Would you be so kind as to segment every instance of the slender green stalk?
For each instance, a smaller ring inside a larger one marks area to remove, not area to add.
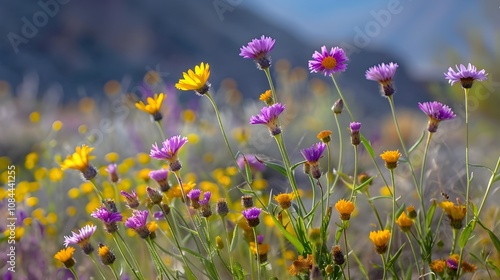
[[[367,187],[365,191],[365,193],[368,199],[367,200],[369,204],[376,216],[378,222],[381,229],[384,228],[384,227],[377,209],[374,204],[372,200],[371,201],[371,196],[369,192],[368,187]]]
[[[424,194],[424,179],[425,167],[429,148],[433,133],[429,132],[428,135],[424,151],[423,159],[422,164],[420,177],[419,196],[421,198],[423,198]],[[424,222],[425,220],[425,216],[426,216],[425,212],[425,208],[423,199],[420,199],[422,208],[422,210],[424,213]]]
[[[256,255],[257,273],[257,279],[260,280],[261,278],[261,268],[259,252],[259,245],[257,239],[257,234],[256,229],[257,228],[253,227],[252,228],[254,235],[254,239],[256,252],[255,256]]]
[[[163,264],[163,262],[156,251],[152,243],[150,238],[149,237],[145,239],[144,239],[146,243],[150,254],[155,264],[158,275],[159,276],[165,274],[166,277],[168,274],[166,269]]]
[[[329,207],[330,192],[329,192],[333,175],[332,173],[331,166],[331,153],[330,142],[326,143],[327,149],[327,171],[326,176],[327,182],[326,201],[326,205],[324,210],[326,211],[326,208]],[[322,200],[324,200],[324,198],[322,195]]]
[[[342,221],[343,223],[343,227],[344,243],[346,254],[346,263],[347,269],[348,279],[351,279],[350,272],[349,253],[348,255],[349,249],[347,239],[347,229],[346,225],[347,223],[346,221]]]
[[[222,217],[221,215],[221,220],[222,222],[225,235],[226,242],[226,246],[228,254],[230,270],[231,275],[233,275],[233,264],[232,257],[230,249],[230,245],[229,232],[227,231],[227,227],[225,217]]]
[[[451,252],[450,250],[450,255],[454,254],[455,250],[458,237],[458,229],[453,228],[453,238]],[[458,270],[457,271],[458,273]]]
[[[415,258],[415,262],[417,269],[417,273],[420,273],[419,261],[416,255],[416,253],[413,246],[412,242],[408,233],[409,232],[405,232],[405,236],[406,235],[411,248],[411,250],[413,254],[414,260]],[[420,276],[417,278],[420,279]]]
[[[465,137],[466,137],[465,151],[466,183],[466,211],[465,224],[467,224],[469,220],[468,221],[469,213],[469,200],[470,182],[471,178],[470,180],[469,163],[470,165],[469,158],[469,125],[468,104],[468,99],[469,89],[465,88],[464,87],[465,111],[465,119],[466,133]]]
[[[339,145],[339,155],[338,160],[337,171],[338,173],[342,172],[343,149],[342,132],[338,117],[338,114],[334,114],[335,119],[338,133],[339,137],[338,141]],[[329,198],[332,193],[338,181],[340,176],[337,174],[335,177],[334,182],[330,185],[328,185],[328,190],[327,194]],[[327,204],[327,208],[329,206],[328,202]]]
[[[478,209],[477,216],[478,219],[479,217],[479,216],[482,210],[487,197],[490,191],[490,189],[494,182],[495,176],[497,174],[500,167],[500,156],[497,161],[496,165],[493,171],[487,186],[485,193]]]
[[[332,80],[338,92],[341,99],[343,100],[344,106],[348,112],[349,115],[352,121],[354,121],[354,118],[352,113],[351,112],[347,103],[347,100],[344,98],[342,93],[333,75],[331,75]]]
[[[138,272],[140,275],[139,269],[138,267],[137,271],[136,271],[131,264],[128,259],[125,255],[121,246],[121,245],[118,240],[115,236],[114,234],[112,235],[113,239],[117,245],[119,251],[122,256],[123,260],[124,259],[128,266],[134,274],[135,275],[137,279],[144,279],[144,276],[143,278],[141,274],[139,277]]]
[[[166,140],[167,138],[161,122],[161,120],[159,121],[155,121],[156,126],[158,129],[160,133],[161,138],[162,136],[162,141]]]
[[[72,273],[75,278],[75,280],[79,280],[79,278],[74,268],[75,267],[71,267],[69,268],[68,268]]]
[[[145,279],[140,269],[140,267],[135,257],[135,256],[130,250],[121,234],[117,230],[116,235],[117,235],[119,240],[123,243],[125,249],[132,260],[132,261],[137,268],[137,271],[133,269],[128,260],[123,253],[122,248],[120,244],[120,242],[118,242],[114,234],[113,237],[119,248],[119,249],[127,263],[134,273],[139,279]],[[140,275],[138,276],[137,276],[137,272]]]
[[[272,96],[274,103],[278,103],[277,95],[274,87],[272,79],[269,68],[265,68],[264,71],[268,80],[269,85],[271,90]]]
[[[394,173],[393,169],[389,169],[390,173],[392,186],[392,212],[391,225],[390,229],[391,233],[388,246],[387,253],[387,257],[388,259],[391,253],[391,249],[394,233],[394,228],[396,217],[395,218],[396,210],[396,189],[395,182]]]
[[[103,196],[101,192],[97,187],[97,185],[95,181],[95,178],[91,178],[93,179],[88,180],[92,183],[94,190],[98,196],[100,201],[103,202],[105,201]]]
[[[353,181],[352,190],[350,198],[350,202],[351,200],[355,205],[356,199],[356,191],[355,191],[357,183],[357,174],[358,156],[358,146],[356,145],[354,145],[354,168]]]
[[[112,272],[114,277],[115,277],[116,280],[119,280],[119,277],[114,268],[114,265],[113,264],[109,264],[108,266]]]
[[[88,255],[96,267],[98,271],[102,278],[103,279],[107,279],[104,275],[103,271],[101,270],[100,266],[97,262],[94,255],[91,253],[92,254],[88,254]]]
[[[387,278],[387,269],[388,271],[387,265],[386,258],[385,260],[384,254],[380,254],[383,264],[383,278],[381,279],[386,280]],[[392,232],[391,235],[392,237]]]
[[[206,251],[209,256],[211,262],[214,266],[215,268],[215,264],[213,258],[212,249],[210,246],[211,241],[208,223],[208,218],[205,218],[201,220],[203,220],[205,221],[204,225],[204,229],[206,238],[207,239],[207,243],[206,248],[204,245]],[[218,279],[220,279],[220,275],[218,273],[217,269],[215,269],[215,272]]]

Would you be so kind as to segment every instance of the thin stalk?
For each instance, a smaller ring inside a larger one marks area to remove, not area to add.
[[[74,268],[75,267],[71,267],[69,268],[68,268],[72,273],[75,278],[75,280],[79,280],[79,278]]]
[[[139,266],[134,254],[130,251],[129,246],[126,246],[126,243],[120,232],[117,231],[116,233],[119,238],[120,241],[125,245],[125,249],[129,255],[131,257],[132,261],[137,268],[137,272],[138,273],[140,277],[139,279],[145,279],[141,272],[139,268],[141,266]],[[113,237],[119,248],[120,248],[120,244],[116,239],[115,235],[113,235]],[[126,260],[124,253],[123,255],[122,249],[120,249],[119,249],[122,254]],[[130,264],[129,265],[135,273],[136,273],[136,272],[132,267]],[[127,262],[128,264],[128,259]]]
[[[354,118],[351,112],[347,103],[347,100],[344,98],[342,93],[333,75],[331,75],[332,80],[338,92],[341,99],[343,100],[344,106],[348,112],[349,115],[352,121],[354,121]]]
[[[115,235],[114,234],[112,235],[113,239],[117,245],[119,251],[125,261],[136,277],[138,279],[144,279],[144,278],[140,272],[138,267],[137,266],[137,271],[135,270],[128,259],[125,255],[121,245]],[[139,272],[139,276],[138,274]]]
[[[428,153],[429,147],[433,133],[429,132],[428,135],[424,151],[423,160],[422,164],[420,177],[419,196],[421,198],[423,198],[424,192],[424,179],[425,167]],[[420,198],[423,213],[424,217],[424,222],[426,217],[425,210],[424,201]]]
[[[454,254],[458,237],[458,230],[454,228],[453,229],[453,237],[452,246],[451,250],[450,255]],[[457,271],[458,273],[458,270]]]
[[[257,273],[257,279],[260,280],[261,278],[261,267],[260,262],[259,249],[259,245],[257,241],[257,233],[255,227],[252,227],[254,235],[254,239],[256,251],[256,255]]]
[[[205,234],[207,241],[207,247],[204,246],[209,256],[210,260],[214,266],[215,268],[215,265],[212,252],[212,248],[210,248],[210,245],[211,241],[209,229],[208,222],[208,218],[203,217],[205,218],[201,219],[205,221],[204,231],[205,229]],[[220,275],[218,273],[217,269],[215,269],[216,276],[220,279]]]
[[[102,278],[103,279],[107,279],[104,275],[103,271],[101,270],[100,266],[97,262],[94,255],[91,253],[92,254],[88,254],[88,255],[96,267],[98,271]]]
[[[338,117],[338,114],[334,114],[338,133],[339,137],[339,155],[338,160],[337,171],[338,173],[342,172],[343,149],[342,132]],[[328,185],[328,194],[327,192],[328,197],[332,194],[335,187],[339,179],[339,175],[337,174],[332,185]],[[327,203],[327,207],[329,206]]]
[[[274,103],[278,103],[277,95],[275,90],[271,76],[269,69],[270,68],[265,68],[264,71],[266,75],[270,88],[272,95],[272,96]]]
[[[490,189],[494,182],[495,176],[497,174],[500,167],[500,157],[499,157],[496,164],[495,168],[493,171],[489,181],[484,195],[477,213],[477,218],[479,218],[479,216],[482,210],[487,197],[490,191]]]
[[[95,178],[91,178],[93,179],[88,180],[92,183],[94,190],[98,196],[101,202],[104,202],[104,198],[101,192],[97,187],[97,185],[95,181]]]
[[[115,277],[116,280],[119,280],[119,277],[114,268],[114,265],[113,264],[109,264],[108,266],[112,272],[114,277]]]
[[[408,233],[406,231],[405,234],[406,235],[411,248],[411,250],[413,254],[414,260],[415,258],[415,262],[417,269],[417,273],[420,273],[419,260],[417,258],[412,242]],[[420,275],[418,278],[420,279]]]
[[[226,246],[228,254],[230,268],[230,272],[232,276],[233,275],[232,266],[233,268],[232,256],[230,250],[230,245],[229,232],[227,231],[227,227],[225,219],[226,218],[221,216],[221,220],[222,222],[225,235],[226,242]]]
[[[391,182],[392,186],[392,214],[391,225],[390,229],[391,233],[388,246],[387,254],[387,258],[389,258],[391,250],[392,241],[393,241],[394,230],[394,226],[396,218],[395,216],[396,208],[396,189],[393,169],[390,169]]]
[[[347,228],[345,227],[347,223],[346,224],[343,220],[344,227],[343,231],[344,239],[344,243],[346,255],[346,262],[348,278],[346,279],[351,279],[350,272],[349,253],[348,255],[349,249],[347,239]]]
[[[165,132],[161,123],[161,119],[160,121],[155,121],[156,126],[158,129],[160,133],[161,138],[162,136],[162,141],[166,140],[167,138]]]
[[[378,211],[373,203],[372,199],[371,201],[371,196],[369,192],[368,187],[367,187],[365,191],[366,195],[368,199],[367,200],[372,209],[376,216],[378,222],[381,229],[384,228],[379,214]]]
[[[330,191],[329,193],[332,177],[333,177],[332,172],[330,165],[331,159],[331,155],[330,142],[326,143],[327,149],[327,174],[326,172],[327,180],[327,184],[326,201],[326,205],[324,210],[326,211],[326,208],[329,207]],[[324,198],[322,195],[322,200],[324,200]]]
[[[152,259],[155,264],[158,275],[158,276],[163,274],[168,275],[167,271],[165,269],[162,264],[164,264],[163,263],[159,257],[151,242],[151,240],[148,236],[148,238],[144,239],[146,243]]]
[[[386,278],[387,276],[387,266],[386,268],[387,264],[385,258],[383,254],[380,254],[383,264],[383,278],[381,279],[385,280],[388,278]],[[391,235],[392,237],[392,234]]]
[[[356,145],[354,145],[354,170],[352,191],[351,194],[350,199],[355,205],[356,199],[356,190],[355,192],[357,181],[357,174],[358,156],[358,146]]]

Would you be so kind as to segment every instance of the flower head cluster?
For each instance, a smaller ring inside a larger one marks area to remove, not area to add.
[[[69,244],[78,244],[87,255],[93,252],[93,248],[89,241],[91,236],[92,236],[95,231],[97,227],[93,225],[87,225],[80,229],[78,233],[74,232],[72,232],[72,236],[64,236],[65,242],[64,240],[64,244],[67,248]]]
[[[126,191],[122,190],[120,193],[125,199],[127,207],[133,209],[137,208],[140,204],[140,202],[138,198],[138,196],[135,190],[132,190],[131,193],[127,193]]]
[[[242,211],[242,213],[245,219],[247,220],[248,226],[253,227],[255,227],[260,223],[259,216],[261,212],[261,208],[253,207],[251,208],[249,208]]]
[[[196,65],[194,71],[190,69],[186,72],[183,72],[183,78],[178,81],[175,85],[176,88],[180,90],[187,91],[193,90],[199,95],[203,95],[207,93],[210,87],[210,83],[207,82],[210,76],[210,67],[208,63],[203,63],[203,61],[200,65]]]
[[[376,231],[371,231],[369,235],[369,239],[371,240],[375,247],[377,253],[379,254],[383,254],[387,251],[387,247],[391,234],[392,233],[388,230],[380,230]]]
[[[160,121],[163,117],[160,111],[165,96],[164,92],[159,94],[155,94],[154,97],[147,97],[146,101],[146,105],[142,100],[138,101],[135,105],[138,109],[151,115],[154,121]]]
[[[106,167],[105,171],[108,172],[110,181],[114,183],[118,182],[119,180],[119,178],[117,172],[117,164],[115,163],[111,163]]]
[[[383,96],[387,97],[391,96],[395,93],[395,89],[393,85],[393,78],[398,67],[398,64],[392,62],[388,64],[382,63],[378,65],[371,67],[366,71],[365,75],[366,79],[375,81],[379,82],[381,88],[381,92]]]
[[[441,121],[454,119],[456,115],[454,113],[448,106],[436,101],[432,102],[418,103],[419,107],[428,117],[428,131],[432,133],[436,132],[439,124]]]
[[[60,165],[63,170],[68,169],[72,169],[77,170],[81,172],[82,176],[85,180],[90,180],[94,178],[97,174],[96,169],[90,164],[90,160],[94,159],[96,157],[89,154],[95,149],[91,148],[86,145],[82,145],[81,147],[76,147],[75,152],[71,155],[67,156],[67,157]]]
[[[465,217],[466,213],[466,207],[463,205],[455,205],[453,202],[449,201],[443,201],[438,204],[438,206],[440,206],[444,210],[450,220],[450,225],[455,229],[460,229],[462,226],[462,222]]]
[[[66,248],[61,250],[54,255],[54,258],[62,262],[66,268],[70,268],[74,266],[75,262],[75,261],[73,258],[73,256],[75,249],[74,247],[68,247]]]
[[[118,212],[113,212],[109,211],[106,207],[102,206],[101,207],[96,209],[95,211],[90,214],[91,216],[100,220],[104,223],[104,225],[106,232],[111,233],[116,232],[118,229],[117,222],[121,222],[123,218],[123,216]]]
[[[311,175],[313,178],[318,179],[321,177],[321,172],[319,168],[319,162],[318,162],[322,155],[326,147],[326,144],[322,142],[319,142],[314,144],[309,148],[308,148],[301,150],[301,154],[302,154],[306,161],[305,166],[306,173]]]
[[[335,207],[339,213],[340,219],[343,220],[350,220],[351,215],[355,208],[355,204],[350,201],[344,200],[345,199],[340,199],[335,205]]]
[[[280,103],[275,103],[275,104],[265,107],[261,109],[261,113],[250,118],[250,124],[263,124],[267,126],[272,136],[275,136],[281,133],[281,129],[278,125],[278,116],[285,110],[286,106]]]
[[[149,212],[146,210],[142,211],[138,210],[134,210],[133,215],[126,220],[125,225],[125,226],[134,230],[138,233],[140,237],[144,239],[148,237],[150,234],[150,232],[147,227],[147,219]]]
[[[285,210],[291,207],[292,203],[290,202],[296,198],[296,197],[294,193],[282,193],[275,196],[274,195],[274,200],[279,204],[281,208]]]
[[[389,169],[393,169],[397,167],[399,158],[401,157],[401,155],[398,150],[389,150],[391,151],[386,151],[380,155],[380,156],[385,163],[385,166]]]
[[[445,77],[451,85],[456,84],[454,83],[460,82],[463,88],[471,88],[475,80],[482,81],[487,80],[487,74],[484,69],[478,71],[476,67],[470,63],[466,67],[460,63],[460,66],[456,65],[456,71],[451,67],[449,67],[448,72],[444,73]]]
[[[351,139],[351,144],[354,146],[358,146],[361,142],[360,134],[359,132],[361,127],[361,123],[359,122],[352,122],[350,123]]]
[[[160,169],[158,170],[153,170],[149,172],[149,177],[154,180],[158,183],[162,192],[166,192],[170,189],[170,185],[168,181],[168,174],[169,174],[168,170],[164,169]]]
[[[317,73],[322,72],[326,76],[330,76],[338,72],[344,72],[347,68],[347,63],[348,59],[344,50],[338,47],[331,48],[329,52],[325,45],[321,47],[321,52],[315,51],[312,56],[313,60],[309,60],[308,65],[311,73]]]
[[[113,264],[116,259],[116,257],[111,251],[108,246],[105,245],[101,243],[99,243],[98,246],[98,254],[101,261],[104,265],[109,265]]]
[[[317,134],[317,138],[323,142],[325,144],[330,142],[331,141],[331,137],[332,131],[328,130],[322,130]]]
[[[409,218],[407,214],[403,211],[397,219],[396,222],[400,228],[403,232],[406,232],[410,230],[413,224],[413,220],[410,218]]]
[[[147,195],[149,199],[149,201],[152,205],[159,204],[162,202],[163,198],[163,194],[160,190],[152,188],[148,186],[146,189]]]
[[[160,149],[157,144],[153,144],[150,154],[152,158],[160,160],[167,160],[169,164],[171,171],[175,172],[181,169],[182,166],[178,160],[178,153],[180,149],[184,144],[188,142],[188,138],[177,135],[165,140],[162,144],[162,146]]]
[[[299,255],[297,259],[293,261],[291,266],[288,269],[289,274],[293,276],[299,275],[300,274],[304,272],[308,272],[312,269],[314,262],[313,255],[309,254],[308,253],[307,258],[305,258],[301,255]]]
[[[269,52],[274,48],[275,40],[270,37],[265,37],[263,34],[260,39],[255,38],[245,46],[240,47],[240,55],[244,58],[253,59],[255,62],[258,68],[262,70],[267,69],[271,66],[271,60],[269,56],[268,57]]]

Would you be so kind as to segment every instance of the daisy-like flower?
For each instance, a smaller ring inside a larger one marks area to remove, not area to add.
[[[253,59],[255,62],[258,68],[262,70],[267,69],[271,66],[271,59],[268,55],[273,48],[276,41],[270,37],[265,37],[263,34],[260,39],[255,38],[245,46],[240,47],[240,55],[244,58]]]
[[[296,198],[294,193],[282,193],[275,196],[274,195],[274,200],[279,204],[281,208],[285,210],[286,209],[290,208],[292,204],[291,201],[295,199]]]
[[[116,259],[116,257],[115,256],[107,246],[101,243],[99,243],[98,246],[98,254],[101,261],[104,265],[109,265],[113,264]]]
[[[270,90],[266,90],[265,92],[260,95],[259,100],[263,102],[268,106],[273,104],[274,102],[272,95],[272,91]]]
[[[361,127],[361,123],[357,122],[351,122],[350,125],[351,137],[351,141],[352,145],[356,146],[360,144],[361,142],[360,136],[359,132]]]
[[[309,272],[309,270],[311,270],[314,263],[313,255],[309,254],[308,253],[307,258],[305,258],[301,255],[299,255],[297,259],[293,261],[291,266],[288,269],[289,274],[293,276],[299,275],[300,274],[304,272]]]
[[[261,212],[261,208],[253,207],[251,208],[249,208],[242,211],[242,213],[245,219],[247,220],[248,226],[253,227],[255,227],[260,223],[259,216]]]
[[[203,63],[203,61],[200,65],[196,65],[194,71],[190,69],[187,72],[183,72],[183,78],[178,81],[175,85],[178,90],[188,91],[192,90],[196,92],[196,94],[201,96],[205,94],[209,91],[210,87],[210,83],[207,82],[210,76],[210,67],[208,63]]]
[[[449,67],[448,72],[444,73],[445,77],[451,85],[456,84],[454,83],[460,82],[463,88],[471,88],[475,80],[482,81],[487,80],[487,74],[484,69],[478,71],[476,67],[469,62],[468,67],[466,67],[460,63],[460,66],[456,65],[457,72],[451,67]]]
[[[447,267],[456,272],[456,271],[458,268],[459,259],[459,255],[455,254],[452,254],[446,261],[446,263]]]
[[[169,164],[170,170],[174,172],[181,170],[182,166],[178,159],[177,154],[180,149],[184,144],[188,142],[187,137],[182,137],[178,135],[165,140],[162,144],[161,148],[158,147],[157,143],[153,144],[150,153],[150,157],[160,160],[166,160]]]
[[[315,51],[312,56],[313,60],[309,60],[308,64],[310,72],[313,73],[323,72],[325,76],[330,76],[338,72],[344,72],[347,67],[347,63],[348,59],[344,50],[339,47],[331,48],[329,52],[325,45],[321,47],[321,52]]]
[[[62,262],[66,268],[70,268],[74,266],[75,262],[75,261],[73,258],[73,256],[75,249],[74,247],[68,247],[66,248],[61,250],[54,255],[54,258]]]
[[[170,189],[170,185],[168,181],[168,170],[164,169],[159,169],[161,170],[154,170],[149,172],[149,177],[154,180],[158,183],[162,192],[166,192]]]
[[[397,167],[399,158],[401,157],[401,155],[398,150],[393,150],[389,151],[386,151],[379,156],[385,161],[385,164],[386,168],[391,169],[393,169]]]
[[[355,206],[351,201],[348,201],[344,199],[340,199],[335,205],[335,207],[339,213],[339,216],[341,220],[350,220],[351,215],[354,210]]]
[[[303,155],[306,160],[307,169],[306,167],[306,169],[313,178],[318,179],[321,177],[321,172],[319,168],[319,162],[318,162],[322,155],[326,147],[326,144],[322,142],[317,142],[319,143],[314,144],[309,148],[308,148],[301,150],[301,154]]]
[[[62,170],[68,169],[72,169],[80,171],[84,180],[90,180],[94,178],[97,174],[95,167],[90,164],[90,160],[94,159],[96,157],[89,154],[95,149],[91,148],[86,145],[82,145],[81,147],[76,147],[75,152],[71,155],[67,156],[67,157],[60,165]]]
[[[380,84],[381,88],[381,92],[383,96],[387,97],[391,96],[395,93],[395,89],[393,85],[393,78],[398,67],[398,64],[392,62],[388,64],[382,63],[378,65],[371,67],[366,71],[365,75],[366,79],[376,81]]]
[[[409,218],[405,212],[403,211],[399,217],[397,218],[396,222],[400,228],[403,232],[406,232],[410,230],[413,224],[413,220]]]
[[[454,119],[456,115],[454,113],[448,106],[436,101],[432,102],[417,103],[419,107],[428,117],[428,131],[432,133],[436,132],[438,128],[439,123],[444,120],[449,120]]]
[[[138,109],[151,115],[154,121],[160,121],[163,117],[160,111],[165,96],[164,92],[159,94],[155,94],[154,97],[147,97],[146,101],[146,105],[142,100],[138,101],[135,105]]]
[[[434,272],[440,275],[442,275],[443,272],[447,265],[445,260],[439,259],[433,261],[429,264],[429,268]]]
[[[323,130],[317,134],[317,138],[323,142],[324,143],[329,143],[331,141],[331,137],[332,131],[328,130]]]
[[[119,177],[117,173],[117,164],[115,163],[111,163],[106,167],[105,171],[108,172],[110,181],[114,183],[118,182],[119,181]]]
[[[118,229],[117,222],[121,222],[123,218],[123,216],[118,212],[110,212],[105,206],[101,206],[101,207],[96,209],[95,211],[90,214],[91,216],[100,220],[104,223],[104,227],[106,231],[106,232],[111,233],[116,232]]]
[[[462,228],[462,222],[466,215],[466,207],[463,205],[455,205],[453,202],[449,201],[443,201],[438,204],[439,208],[440,207],[444,210],[450,220],[450,224],[454,229],[458,229]]]
[[[135,190],[131,190],[133,191],[130,193],[125,192],[127,191],[122,190],[120,193],[121,195],[125,197],[125,200],[128,208],[134,209],[137,208],[140,204],[140,202],[138,198],[138,196]]]
[[[64,236],[65,241],[64,242],[65,247],[68,247],[69,244],[78,244],[87,255],[93,252],[94,249],[90,242],[89,243],[90,238],[95,231],[97,227],[94,225],[86,225],[86,226],[80,229],[78,233],[72,232],[72,236]]]
[[[285,110],[286,106],[280,103],[275,103],[275,104],[265,107],[261,109],[261,113],[250,118],[250,124],[263,124],[267,126],[272,136],[275,136],[281,133],[281,129],[278,125],[278,116]]]
[[[138,210],[134,210],[133,215],[126,220],[125,225],[125,226],[134,230],[138,233],[140,237],[144,239],[148,237],[150,234],[150,232],[147,227],[147,219],[149,212],[146,210],[142,211]]]
[[[369,239],[371,240],[375,247],[377,253],[379,254],[383,254],[387,251],[387,247],[389,239],[390,239],[391,233],[389,230],[379,230],[377,231],[371,231],[369,235]]]

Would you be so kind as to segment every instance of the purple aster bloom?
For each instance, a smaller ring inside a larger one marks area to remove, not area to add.
[[[108,172],[109,176],[111,182],[115,183],[118,182],[119,178],[117,172],[117,165],[116,163],[112,163],[107,166],[105,170]]]
[[[81,229],[80,228],[79,233],[72,232],[72,236],[64,236],[65,241],[64,242],[65,247],[68,247],[69,244],[77,244],[81,247],[85,254],[89,254],[93,252],[93,248],[89,241],[90,238],[95,231],[97,227],[94,225],[87,225]]]
[[[110,212],[106,207],[102,206],[98,208],[93,212],[90,215],[95,218],[99,219],[106,224],[108,224],[122,221],[123,217],[119,212]]]
[[[460,66],[456,65],[457,72],[455,72],[452,67],[449,67],[448,72],[444,73],[445,77],[451,85],[456,84],[454,83],[460,82],[463,88],[471,88],[475,80],[482,81],[487,80],[487,74],[484,69],[477,71],[476,67],[469,62],[467,69],[464,65],[460,64]]]
[[[251,208],[249,208],[242,211],[243,216],[248,220],[249,219],[254,219],[258,218],[261,212],[261,208],[253,207]]]
[[[136,192],[135,190],[131,190],[133,191],[131,193],[127,193],[127,192],[122,190],[120,193],[123,197],[124,196],[128,207],[134,209],[138,207],[140,203]]]
[[[440,121],[454,119],[456,115],[454,113],[448,106],[436,101],[432,102],[418,103],[420,109],[427,115],[429,119],[428,126],[428,131],[432,133],[437,131],[438,125]]]
[[[352,122],[351,121],[350,126],[351,133],[358,132],[359,132],[359,131],[361,127],[361,123],[359,122]]]
[[[138,210],[134,210],[133,215],[126,220],[125,225],[127,227],[135,230],[143,239],[148,237],[150,233],[147,227],[147,219],[149,212],[146,210],[142,211]]]
[[[168,181],[168,170],[164,169],[159,169],[161,170],[154,170],[149,172],[149,177],[156,181],[159,185],[162,192],[166,192],[170,189],[170,185]]]
[[[381,91],[384,96],[389,97],[395,93],[395,89],[392,82],[393,78],[398,67],[398,64],[392,62],[388,64],[382,63],[378,65],[371,67],[366,71],[365,75],[366,79],[376,81],[380,83],[381,87]]]
[[[168,160],[170,168],[173,172],[180,170],[181,165],[177,158],[177,154],[180,149],[184,144],[188,142],[188,138],[177,135],[165,140],[162,144],[162,148],[158,147],[157,143],[153,144],[150,154],[150,157],[160,160]]]
[[[314,163],[318,161],[322,155],[322,154],[326,147],[326,144],[322,142],[317,142],[319,143],[314,144],[309,148],[308,148],[301,150],[301,153],[309,164]]]
[[[309,60],[308,64],[309,66],[309,70],[313,73],[323,72],[325,76],[330,76],[338,72],[343,72],[346,70],[347,66],[346,62],[348,61],[345,51],[339,47],[331,48],[329,53],[325,45],[321,47],[321,52],[315,51],[312,56],[313,60]]]
[[[456,260],[449,258],[451,259],[447,259],[446,263],[449,268],[453,270],[457,270],[458,268],[458,262]]]
[[[206,191],[205,193],[204,191],[203,198],[204,196],[203,200],[200,201],[200,203],[201,205],[208,204],[210,200],[211,196],[211,192],[210,191]]]
[[[237,160],[237,163],[240,169],[244,170],[245,168],[245,159],[249,166],[252,171],[257,171],[262,172],[264,171],[266,166],[261,162],[257,159],[255,155],[248,154],[240,156]]]
[[[259,115],[251,116],[250,120],[250,124],[262,124],[266,125],[269,129],[271,135],[275,136],[281,133],[281,130],[278,125],[278,116],[285,110],[286,106],[279,103],[275,103],[275,104],[265,107],[261,109],[261,113]]]
[[[269,57],[268,58],[268,53],[272,50],[274,46],[275,40],[270,37],[265,37],[263,34],[260,39],[255,38],[245,46],[240,47],[240,55],[244,58],[254,59],[259,69],[268,69],[271,65],[271,61]]]
[[[257,242],[258,244],[262,244],[264,240],[264,235],[261,234],[257,236]]]
[[[191,200],[199,200],[199,198],[201,194],[201,190],[199,189],[194,189],[190,191],[187,195],[187,197]]]
[[[162,211],[158,211],[153,214],[153,215],[156,220],[160,220],[164,218],[164,215]]]

